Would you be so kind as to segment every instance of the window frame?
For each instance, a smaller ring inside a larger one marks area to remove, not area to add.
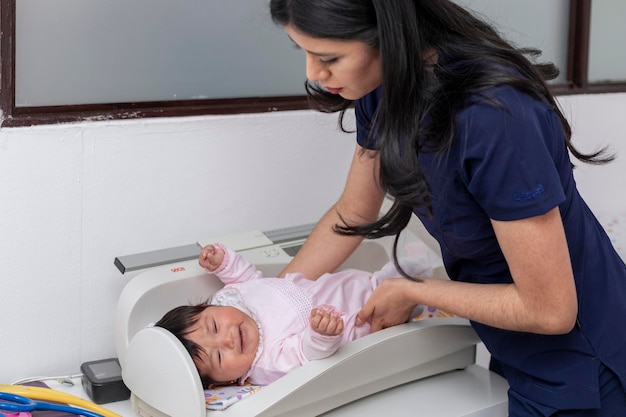
[[[310,105],[306,96],[252,97],[229,99],[215,99],[109,103],[96,104],[22,107],[15,107],[15,48],[16,0],[0,0],[0,127],[11,127],[99,120],[134,119],[138,118],[253,113],[308,109]],[[558,95],[589,93],[601,93],[626,92],[626,82],[604,83],[589,83],[588,74],[592,0],[570,0],[567,74],[565,83],[551,85],[553,92]]]

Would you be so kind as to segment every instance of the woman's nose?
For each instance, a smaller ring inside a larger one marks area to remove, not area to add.
[[[316,82],[321,81],[325,79],[329,76],[329,70],[320,63],[318,58],[314,56],[307,55],[306,60],[306,75],[308,80],[312,82]]]

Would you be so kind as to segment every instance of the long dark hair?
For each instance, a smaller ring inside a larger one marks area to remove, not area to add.
[[[375,143],[380,156],[380,185],[395,200],[390,210],[374,223],[335,225],[335,232],[374,238],[400,233],[410,220],[414,207],[432,209],[430,189],[418,161],[419,152],[444,152],[450,149],[456,134],[455,114],[467,105],[469,97],[478,95],[499,105],[488,97],[487,90],[496,86],[510,86],[548,104],[560,118],[567,148],[575,158],[586,163],[602,164],[614,159],[603,149],[591,154],[580,153],[572,144],[570,126],[557,104],[545,81],[556,78],[559,72],[553,63],[535,63],[541,51],[534,49],[518,49],[502,38],[493,27],[463,8],[448,0],[270,0],[271,17],[276,24],[292,26],[312,37],[332,39],[359,40],[378,49],[382,64],[382,99],[374,118],[368,140],[371,145]],[[343,128],[343,116],[353,102],[326,92],[318,86],[307,82],[307,91],[315,107],[324,112],[340,112],[339,124]],[[430,50],[436,52],[439,59],[434,65],[425,61],[423,53]],[[426,126],[422,122],[427,114],[432,121]]]

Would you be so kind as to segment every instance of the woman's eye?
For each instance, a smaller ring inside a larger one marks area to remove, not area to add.
[[[336,62],[337,60],[337,58],[333,58],[329,59],[320,59],[320,62],[323,64],[328,65]]]

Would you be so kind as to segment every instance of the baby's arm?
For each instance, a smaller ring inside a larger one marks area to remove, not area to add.
[[[324,305],[316,307],[312,311],[309,320],[310,325],[306,328],[302,343],[302,350],[304,355],[307,360],[313,360],[325,358],[333,354],[340,346],[344,329],[344,323],[342,313],[333,307],[328,305]]]
[[[291,333],[280,340],[265,340],[263,354],[255,366],[252,375],[253,383],[263,385],[270,383],[310,361],[321,359],[331,356],[339,347],[341,343],[344,324],[341,312],[329,305],[321,305],[312,310],[310,318],[310,325],[304,329],[304,333],[298,332]]]
[[[220,243],[204,246],[199,256],[199,264],[208,271],[218,276],[224,284],[228,284],[240,282],[263,277],[260,271],[258,271],[254,265],[238,253]]]

